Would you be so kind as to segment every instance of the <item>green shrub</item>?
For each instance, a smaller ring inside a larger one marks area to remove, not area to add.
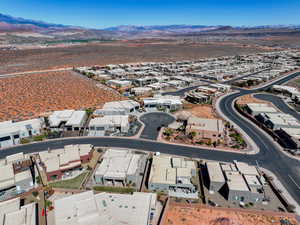
[[[130,188],[116,187],[100,186],[95,186],[92,188],[96,191],[110,192],[123,193],[132,193],[136,190],[134,188]]]
[[[33,141],[43,141],[45,137],[44,135],[38,135],[33,137]]]
[[[40,194],[36,191],[33,191],[32,194],[35,198],[36,197]]]
[[[47,208],[50,208],[52,206],[52,202],[50,200],[46,200],[45,204]]]
[[[20,142],[21,144],[25,144],[30,143],[30,140],[26,138],[22,138]]]

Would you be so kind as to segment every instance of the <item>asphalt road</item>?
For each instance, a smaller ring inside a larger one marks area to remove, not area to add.
[[[159,133],[161,127],[166,127],[176,119],[172,116],[168,114],[161,112],[154,112],[152,113],[147,113],[141,116],[140,119],[145,125],[145,127],[140,136],[140,138],[147,139],[156,140]]]
[[[295,200],[300,204],[300,191],[299,187],[300,183],[300,163],[299,161],[288,156],[281,151],[280,150],[274,140],[259,128],[253,124],[243,119],[232,107],[232,103],[236,98],[241,96],[247,94],[255,93],[266,89],[275,84],[281,84],[295,77],[300,75],[300,73],[295,73],[295,74],[272,83],[264,87],[253,90],[242,90],[239,92],[230,95],[224,98],[220,102],[220,108],[224,115],[236,124],[247,133],[250,138],[256,143],[260,150],[259,154],[249,156],[249,162],[253,163],[257,163],[261,166],[272,171],[278,178],[286,188]]]
[[[71,138],[67,139],[61,139],[25,145],[21,145],[0,151],[0,158],[16,153],[21,152],[31,153],[49,149],[61,148],[65,145],[70,144],[80,144],[89,143],[96,146],[111,147],[121,147],[145,150],[154,152],[158,151],[164,153],[195,158],[222,161],[229,161],[236,160],[248,163],[254,165],[258,164],[263,167],[272,171],[278,178],[296,201],[300,204],[300,190],[294,182],[300,185],[300,161],[289,157],[280,151],[274,141],[265,133],[257,127],[243,119],[232,107],[232,102],[238,97],[247,94],[259,92],[270,86],[271,84],[265,87],[252,90],[242,90],[227,96],[220,101],[220,108],[226,117],[227,117],[243,129],[255,142],[260,149],[259,153],[254,155],[250,155],[219,151],[177,145],[171,144],[161,143],[154,141],[142,139],[133,139],[104,137],[100,138],[90,137]],[[151,139],[157,134],[157,125],[163,120],[157,119],[156,115],[150,115],[151,120],[146,119],[146,130],[141,134]],[[296,73],[288,77],[272,83],[273,84],[281,84],[299,75],[300,73]],[[291,176],[294,180],[290,179]]]
[[[184,96],[185,93],[191,90],[195,89],[201,85],[197,85],[195,86],[189,87],[178,90],[177,91],[169,92],[162,93],[162,95],[167,95],[180,96]]]
[[[195,158],[212,159],[223,161],[231,161],[235,159],[243,161],[248,161],[248,157],[242,154],[210,150],[205,148],[201,149],[193,147],[185,147],[177,145],[162,143],[150,140],[142,139],[135,139],[115,137],[83,137],[79,138],[72,138],[56,140],[53,140],[42,142],[25,145],[16,146],[6,150],[0,151],[0,159],[8,155],[20,152],[32,153],[40,151],[45,151],[49,149],[53,149],[62,148],[66,145],[73,144],[91,144],[95,146],[109,147],[113,147],[128,148],[137,149],[154,152],[158,151],[162,153],[170,154],[189,157]]]
[[[287,114],[293,115],[292,116],[300,121],[300,114],[296,111],[288,106],[280,97],[270,94],[255,94],[254,97],[265,101],[271,102],[281,111]]]

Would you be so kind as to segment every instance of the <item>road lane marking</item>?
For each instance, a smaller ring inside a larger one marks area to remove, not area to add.
[[[288,176],[291,180],[296,186],[300,191],[300,187],[293,178],[292,176],[288,175]]]

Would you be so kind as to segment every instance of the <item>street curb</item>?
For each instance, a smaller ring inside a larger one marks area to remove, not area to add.
[[[206,146],[202,146],[192,145],[181,143],[173,143],[163,139],[162,137],[163,129],[161,129],[157,138],[156,141],[162,143],[168,144],[177,145],[185,147],[189,147],[198,148],[200,152],[202,149],[214,151],[219,151],[231,153],[244,154],[246,155],[249,154],[249,151],[239,152],[239,150],[236,150],[236,151],[228,149],[228,150],[217,148]]]
[[[286,189],[284,186],[274,173],[269,170],[262,167],[258,167],[266,174],[269,175],[274,178],[273,182],[278,189],[282,191],[282,194],[290,204],[294,205],[296,208],[295,207],[295,211],[299,216],[300,214],[300,206],[294,199]]]
[[[246,141],[249,145],[251,150],[249,150],[247,154],[256,154],[260,151],[258,147],[252,139],[236,124],[233,121],[226,117],[220,109],[219,104],[222,99],[233,94],[238,93],[236,92],[232,92],[227,94],[226,94],[217,99],[216,104],[216,109],[219,115],[224,119],[228,121],[233,125],[234,125],[234,128],[238,130],[244,137]],[[234,107],[234,103],[236,99],[234,99],[231,106],[234,111],[239,115],[239,114]],[[240,118],[244,119],[243,117]]]

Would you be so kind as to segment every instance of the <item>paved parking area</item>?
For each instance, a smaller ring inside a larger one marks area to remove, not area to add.
[[[160,128],[163,127],[167,127],[167,125],[171,123],[176,119],[169,114],[162,112],[153,112],[151,113],[147,113],[141,116],[140,119],[145,125],[145,127],[141,134],[140,138],[155,140],[156,140],[159,133]]]

